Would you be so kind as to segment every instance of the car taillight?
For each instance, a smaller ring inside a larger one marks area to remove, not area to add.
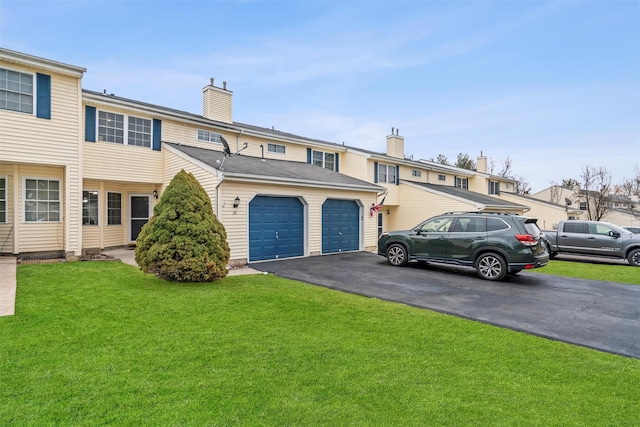
[[[519,235],[515,235],[515,238],[522,243],[527,246],[532,246],[530,247],[536,246],[538,242],[536,238],[534,236],[527,234],[517,234]]]

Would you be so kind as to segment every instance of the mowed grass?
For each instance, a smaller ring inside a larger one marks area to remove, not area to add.
[[[640,285],[640,268],[634,266],[622,264],[616,265],[612,265],[574,261],[552,260],[546,266],[536,269],[527,271],[538,273],[570,277],[630,284]]]
[[[416,308],[338,292],[268,275],[230,277],[212,284],[181,284],[165,282],[119,262],[72,263],[19,266],[16,316],[0,317],[0,426],[115,425],[218,426],[239,425],[282,426],[543,425],[637,425],[639,418],[640,360],[600,352]]]

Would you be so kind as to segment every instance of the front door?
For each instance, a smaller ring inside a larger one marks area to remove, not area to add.
[[[142,228],[148,221],[151,215],[151,195],[144,195],[136,194],[129,196],[129,201],[130,235],[129,241],[134,242],[137,238]]]

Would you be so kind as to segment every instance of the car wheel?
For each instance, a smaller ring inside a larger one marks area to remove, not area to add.
[[[640,249],[636,249],[632,251],[628,255],[627,259],[630,265],[640,267]]]
[[[554,259],[557,254],[557,252],[552,252],[551,247],[548,243],[547,246],[547,250],[549,254],[549,257],[550,259]]]
[[[394,266],[403,266],[407,264],[408,260],[408,252],[406,248],[401,244],[391,244],[387,249],[386,253],[387,255],[387,259],[390,264]]]
[[[501,256],[493,253],[486,253],[479,257],[476,262],[476,271],[481,278],[494,281],[501,280],[507,275],[507,264]]]

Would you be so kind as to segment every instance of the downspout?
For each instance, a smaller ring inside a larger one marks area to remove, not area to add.
[[[236,151],[237,153],[240,149],[240,142],[239,142],[241,135],[245,132],[243,131],[245,130],[241,129],[238,134],[237,136],[236,145]]]

